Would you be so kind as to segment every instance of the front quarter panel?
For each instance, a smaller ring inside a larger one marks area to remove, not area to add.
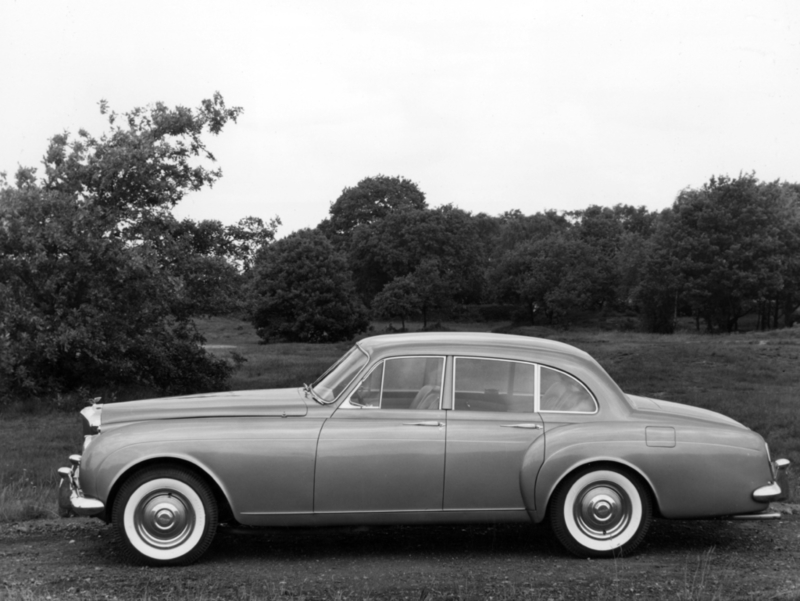
[[[313,484],[316,443],[324,418],[251,418],[186,419],[136,423],[103,432],[89,448],[82,459],[81,484],[86,494],[107,503],[111,491],[120,480],[142,463],[160,459],[185,461],[191,463],[215,481],[227,498],[237,520],[248,524],[248,515],[267,513],[310,513],[313,509]]]
[[[769,466],[762,438],[751,431],[726,426],[712,427],[687,423],[675,425],[675,445],[653,444],[653,437],[648,445],[646,430],[647,426],[663,428],[663,423],[654,423],[622,421],[563,425],[546,428],[546,457],[536,481],[534,503],[525,503],[530,507],[535,507],[534,521],[544,520],[547,503],[560,482],[573,471],[589,464],[614,464],[634,471],[649,485],[661,516],[668,518],[701,518],[755,512],[766,508],[768,504],[755,502],[751,492],[770,481]]]

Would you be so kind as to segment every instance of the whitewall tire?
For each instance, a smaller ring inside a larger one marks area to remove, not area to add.
[[[568,477],[560,484],[551,500],[550,509],[550,520],[555,534],[561,544],[574,554],[583,557],[610,557],[630,554],[641,543],[649,529],[652,519],[652,504],[649,492],[638,476],[621,468],[611,467],[593,468],[589,467],[578,471]]]
[[[112,520],[120,546],[125,556],[139,563],[150,565],[184,565],[194,562],[207,550],[215,535],[218,519],[217,505],[212,491],[204,480],[189,470],[177,467],[152,467],[139,472],[123,484],[114,502]]]

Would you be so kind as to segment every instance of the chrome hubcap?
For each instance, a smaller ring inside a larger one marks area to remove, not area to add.
[[[580,492],[576,499],[574,506],[574,518],[579,528],[585,535],[598,540],[605,540],[615,537],[627,527],[631,518],[630,503],[625,492],[611,483],[593,483]]]
[[[195,526],[195,514],[189,502],[181,495],[173,491],[156,491],[141,500],[136,510],[134,518],[136,529],[141,539],[149,545],[161,549],[167,549],[180,545],[189,537]]]

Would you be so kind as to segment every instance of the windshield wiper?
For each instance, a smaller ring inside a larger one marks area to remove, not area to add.
[[[325,405],[330,404],[326,402],[315,392],[310,384],[304,383],[303,388],[307,395],[311,396],[311,398],[320,404]]]

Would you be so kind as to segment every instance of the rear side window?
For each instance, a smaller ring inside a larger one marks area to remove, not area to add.
[[[594,413],[597,409],[596,401],[589,391],[578,381],[566,373],[548,367],[540,366],[541,375],[540,398],[540,411]]]
[[[534,409],[536,368],[535,364],[501,360],[469,358],[455,358],[455,386],[454,411],[478,411],[532,413]]]

